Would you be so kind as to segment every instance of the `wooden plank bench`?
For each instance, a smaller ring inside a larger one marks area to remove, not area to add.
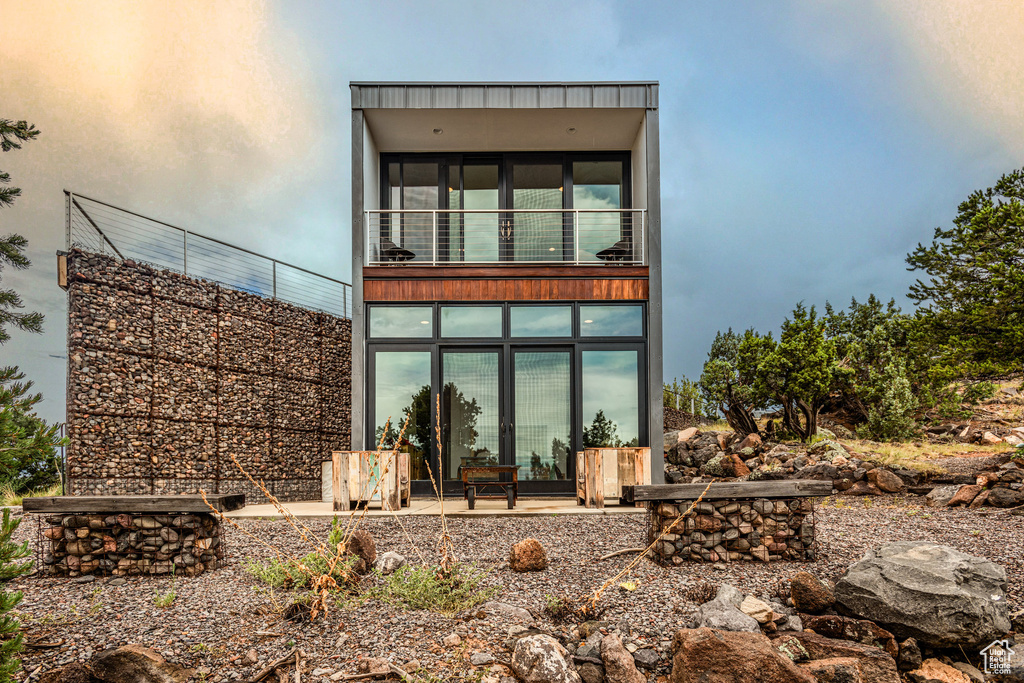
[[[634,486],[624,487],[623,495],[626,500],[646,504],[649,510],[648,543],[654,543],[655,560],[663,564],[681,564],[687,561],[718,562],[753,560],[765,562],[783,560],[812,561],[816,558],[813,498],[832,494],[831,481],[797,480],[756,482],[724,482],[668,485]]]
[[[475,509],[475,500],[480,499],[506,499],[508,509],[513,509],[518,498],[518,472],[519,466],[495,466],[472,465],[460,467],[464,491],[464,497],[468,502],[469,510]],[[488,490],[500,489],[502,493],[481,493]],[[501,475],[510,475],[509,479],[503,480]]]
[[[73,577],[91,574],[124,576],[131,575],[165,575],[174,573],[193,576],[222,565],[224,552],[219,531],[219,517],[214,513],[241,509],[245,504],[244,494],[210,494],[205,499],[197,495],[165,496],[135,495],[113,496],[68,496],[28,498],[22,503],[25,513],[42,515],[40,530],[42,537],[40,545],[41,565],[55,575]]]

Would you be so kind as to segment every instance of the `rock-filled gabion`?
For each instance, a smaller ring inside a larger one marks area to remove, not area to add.
[[[42,532],[44,539],[43,565],[56,575],[75,577],[88,574],[121,576],[170,574],[194,576],[206,570],[216,569],[222,562],[224,555],[217,519],[212,515],[203,513],[156,515],[96,514],[47,515]]]
[[[321,498],[321,464],[334,451],[349,448],[351,348],[351,321],[130,261],[75,250],[69,254],[68,469],[72,495],[199,493],[246,493],[248,502],[263,502],[264,496],[246,480],[232,456],[255,478],[265,481],[269,491],[286,501]]]
[[[748,561],[753,560],[765,562],[783,560],[811,561],[815,560],[813,502],[811,498],[788,498],[784,499],[759,499],[702,501],[668,533],[661,537],[654,549],[656,560],[663,564],[681,564],[687,561],[708,562]],[[669,501],[650,504],[649,542],[653,542],[691,505],[692,501]]]

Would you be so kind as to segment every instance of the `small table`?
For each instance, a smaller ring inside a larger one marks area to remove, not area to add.
[[[518,496],[518,472],[519,466],[462,466],[461,475],[464,488],[464,496],[467,501],[470,510],[475,509],[475,499],[507,499],[508,509],[513,509]],[[511,480],[501,480],[502,475],[511,474]],[[494,492],[495,489],[500,489],[501,493]]]

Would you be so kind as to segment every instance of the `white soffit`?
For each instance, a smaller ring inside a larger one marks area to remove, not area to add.
[[[378,152],[455,152],[628,150],[632,147],[646,110],[642,108],[587,108],[583,109],[364,109],[364,114]]]

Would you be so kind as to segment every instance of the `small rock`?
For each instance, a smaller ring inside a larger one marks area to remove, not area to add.
[[[759,632],[758,622],[735,606],[730,602],[716,599],[702,605],[698,609],[698,627],[731,631]]]
[[[646,678],[637,669],[632,655],[626,649],[618,635],[607,635],[601,641],[601,656],[604,664],[606,683],[646,683]]]
[[[244,659],[245,662],[250,665],[255,665],[259,660],[257,652],[253,649],[249,649],[246,653]]]
[[[582,683],[580,676],[566,659],[567,650],[551,636],[537,634],[521,638],[516,644],[512,655],[511,666],[513,671],[523,683]]]
[[[661,660],[657,651],[651,648],[640,649],[633,653],[633,658],[637,667],[649,670],[653,670],[657,668]]]
[[[579,632],[582,639],[587,640],[595,633],[599,632],[603,628],[608,628],[611,622],[605,621],[588,620],[579,625]]]
[[[756,620],[760,624],[765,624],[774,620],[775,615],[770,605],[755,597],[748,595],[743,601],[739,607],[740,611]]]
[[[867,473],[868,481],[876,486],[882,491],[890,493],[895,493],[901,491],[904,487],[903,480],[891,471],[883,468],[875,468]]]
[[[509,566],[512,571],[519,572],[541,571],[547,568],[548,564],[547,554],[542,544],[535,539],[529,538],[514,544],[510,550],[509,561]]]
[[[442,638],[442,644],[447,647],[455,647],[459,646],[462,642],[461,637],[456,633],[452,633]]]
[[[311,673],[312,676],[328,676],[334,673],[334,669],[318,667],[312,670]]]
[[[955,662],[950,666],[967,675],[973,683],[985,683],[985,675],[975,667],[968,663],[962,662]]]
[[[927,506],[934,507],[944,507],[956,494],[960,487],[955,485],[948,485],[946,486],[939,486],[935,488],[925,496],[925,502]]]
[[[584,662],[577,667],[577,671],[583,682],[584,683],[606,683],[605,678],[604,669],[602,665],[591,662]]]
[[[75,577],[72,581],[77,584],[83,584],[90,583],[96,581],[96,576],[91,574]]]
[[[740,590],[729,584],[722,584],[716,594],[715,599],[718,600],[723,600],[732,604],[737,608],[739,608],[743,601],[745,596]]]
[[[987,504],[999,508],[1012,508],[1024,504],[1024,492],[1014,490],[1006,488],[994,488],[989,491],[987,500]]]
[[[970,505],[977,496],[982,491],[983,487],[976,484],[966,484],[961,486],[953,497],[946,503],[946,507],[954,507],[962,505]]]
[[[897,660],[898,668],[902,671],[908,671],[919,668],[922,663],[922,654],[919,646],[915,638],[908,638],[899,645],[899,654]]]
[[[989,431],[985,431],[981,438],[981,443],[987,445],[994,445],[1002,443],[1002,439],[995,435]]]
[[[407,564],[406,558],[397,552],[390,551],[384,553],[378,557],[373,567],[383,575],[390,575]]]
[[[494,657],[490,654],[485,652],[479,652],[471,654],[470,658],[470,663],[474,666],[485,666],[491,664],[495,661]]]
[[[835,600],[832,590],[815,576],[807,572],[798,572],[791,580],[791,595],[794,605],[798,611],[807,613],[816,614],[831,608]]]
[[[127,581],[124,577],[114,577],[107,582],[108,585],[114,587],[125,585]]]

